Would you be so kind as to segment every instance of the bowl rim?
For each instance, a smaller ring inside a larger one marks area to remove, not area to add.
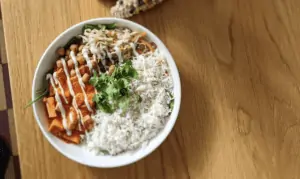
[[[35,70],[34,76],[32,84],[32,99],[35,99],[36,95],[35,92],[36,80],[38,71],[43,61],[47,59],[46,55],[51,48],[65,35],[67,34],[73,29],[88,23],[102,23],[98,21],[113,21],[117,23],[120,22],[124,24],[129,24],[129,26],[134,26],[146,32],[151,35],[153,40],[161,43],[161,45],[164,49],[165,53],[167,53],[169,57],[168,63],[172,62],[173,70],[172,75],[178,82],[178,94],[177,94],[174,106],[172,113],[175,113],[173,118],[169,118],[168,122],[170,126],[163,136],[162,135],[160,140],[152,149],[137,157],[129,161],[107,166],[103,165],[100,166],[88,163],[86,161],[78,160],[76,157],[65,152],[46,134],[49,132],[44,129],[37,112],[37,107],[35,102],[33,105],[33,110],[35,119],[38,125],[44,136],[53,147],[63,155],[69,159],[76,162],[87,166],[101,168],[114,168],[128,165],[136,162],[144,158],[150,154],[154,151],[164,142],[171,132],[178,118],[179,113],[181,104],[181,83],[178,69],[174,60],[174,59],[168,49],[162,41],[152,32],[147,28],[135,22],[129,20],[118,18],[105,17],[103,18],[95,18],[83,21],[80,22],[68,28],[61,33],[51,42],[43,53],[43,54],[40,58]],[[165,124],[164,128],[167,126]],[[156,138],[157,136],[153,137]]]

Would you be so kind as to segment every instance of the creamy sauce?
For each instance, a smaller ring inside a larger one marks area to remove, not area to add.
[[[97,57],[99,59],[100,59],[104,58],[102,54],[101,53],[101,49],[102,48],[98,49],[95,43],[91,43],[90,48],[91,53]]]
[[[140,38],[141,36],[142,35],[137,35],[135,40],[134,43],[136,44]]]
[[[89,68],[90,72],[92,72],[92,67],[93,69],[91,61],[88,55],[88,49],[84,48],[82,51],[83,56],[86,61]]]
[[[136,45],[134,43],[130,43],[130,45],[133,50],[133,52],[135,56],[139,56],[138,52],[136,50]]]
[[[100,53],[100,57],[102,60],[105,59],[106,53],[104,50],[103,46],[100,44],[100,48],[99,49]]]
[[[64,58],[61,58],[61,59],[63,66],[65,74],[67,78],[67,82],[70,93],[73,98],[72,103],[73,106],[77,114],[77,117],[80,118],[81,113],[76,102],[75,97],[75,93],[74,93],[70,78],[67,67],[66,63]]]
[[[97,55],[99,53],[97,48],[96,47],[95,43],[91,43],[90,50],[92,54],[96,54]]]
[[[97,63],[97,58],[95,54],[93,54],[93,58]],[[100,74],[101,73],[99,65],[97,65],[97,70]]]
[[[103,50],[101,45],[100,44],[100,49],[99,49],[101,54],[100,59],[100,61],[105,68],[106,66],[105,56],[106,54],[104,50]],[[102,55],[103,54],[105,55]]]
[[[60,89],[62,94],[61,94],[64,99],[67,105],[68,103],[68,102],[65,96],[65,94],[64,90],[59,81],[57,78],[57,75],[55,71],[53,74],[53,78],[55,82],[55,84],[57,84],[58,85]]]
[[[91,107],[88,102],[87,96],[85,90],[84,91],[85,86],[82,80],[81,74],[80,74],[77,61],[76,58],[76,57],[73,51],[71,51],[70,54],[71,58],[73,61],[75,65],[75,71],[80,85],[82,92],[84,96],[84,98],[85,104],[90,112],[92,112],[93,111]]]
[[[114,62],[112,59],[112,55],[109,51],[107,47],[105,47],[105,49],[106,53],[109,58],[109,59],[113,64]]]
[[[122,54],[120,49],[117,44],[114,48],[115,51],[118,57],[119,63],[122,63],[123,61]]]
[[[78,67],[78,63],[76,59],[75,53],[72,51],[71,50],[70,55],[75,67],[76,76],[77,76],[79,83],[81,87],[85,88],[85,84],[83,83],[81,75]]]
[[[72,111],[71,113],[70,111],[69,116],[70,122],[73,122],[74,120]]]
[[[76,102],[76,100],[74,96],[73,97],[72,104],[77,114],[77,117],[80,118],[81,117],[81,113]]]
[[[100,53],[96,47],[95,43],[91,43],[90,48],[90,50],[93,55],[93,59],[97,62],[97,58],[101,58],[101,54]],[[100,69],[98,65],[97,66],[97,70],[100,74]]]
[[[67,82],[69,89],[70,93],[74,98],[75,94],[73,90],[70,78],[68,71],[68,70],[65,59],[63,58],[61,58],[61,59],[63,66],[65,74],[67,78]]]
[[[78,128],[80,132],[82,129],[80,124],[82,123],[83,122],[79,123],[78,124]]]
[[[51,74],[47,74],[46,79],[49,80],[50,80],[50,82],[54,90],[55,94],[55,98],[59,107],[61,114],[63,120],[62,121],[63,126],[66,131],[67,135],[71,136],[70,135],[73,133],[68,129],[67,124],[67,122],[66,113],[61,100],[58,92],[56,88]]]
[[[84,100],[87,107],[90,112],[94,112],[93,111],[91,107],[88,102],[87,96],[85,92],[83,92],[85,100],[84,98]]]

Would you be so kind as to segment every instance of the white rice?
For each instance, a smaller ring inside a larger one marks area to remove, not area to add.
[[[157,51],[153,52],[155,53],[140,55],[132,60],[133,66],[137,70],[139,75],[138,79],[132,82],[132,90],[143,98],[142,99],[141,103],[131,105],[129,109],[126,113],[120,110],[113,113],[114,114],[109,114],[99,111],[92,117],[96,124],[93,130],[86,134],[85,146],[88,150],[98,154],[108,153],[111,155],[115,155],[125,151],[136,149],[147,143],[158,134],[165,125],[169,117],[171,111],[169,105],[171,98],[168,91],[173,92],[173,83],[167,63],[161,54]]]

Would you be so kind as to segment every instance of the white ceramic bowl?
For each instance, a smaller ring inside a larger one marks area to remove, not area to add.
[[[82,28],[84,24],[102,24],[115,23],[120,26],[125,26],[134,30],[146,32],[149,39],[157,44],[159,50],[164,53],[167,61],[171,70],[171,74],[174,82],[174,93],[175,101],[173,111],[169,120],[164,128],[147,146],[132,152],[128,152],[115,156],[97,156],[76,145],[67,144],[57,138],[47,131],[48,127],[45,108],[42,101],[36,102],[33,107],[35,118],[43,134],[48,140],[57,150],[70,159],[82,164],[94,167],[105,168],[119,167],[130,164],[139,160],[146,156],[156,149],[166,138],[171,131],[177,119],[180,107],[181,99],[181,85],[178,70],[174,61],[169,51],[168,50],[158,37],[146,28],[140,25],[128,20],[113,18],[96,18],[98,19],[93,19],[82,22],[71,27],[58,36],[49,46],[44,53],[41,58],[36,69],[34,76],[32,90],[32,98],[35,99],[36,97],[35,91],[42,88],[45,81],[45,75],[53,66],[56,60],[56,51],[58,47],[65,45],[70,38],[81,33]]]

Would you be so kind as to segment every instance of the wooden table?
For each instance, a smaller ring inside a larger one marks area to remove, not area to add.
[[[149,28],[165,42],[175,59],[181,75],[183,92],[182,108],[175,128],[162,146],[149,156],[133,165],[114,169],[100,169],[85,167],[66,158],[54,149],[43,136],[34,119],[32,110],[23,108],[30,98],[32,81],[35,68],[43,52],[53,39],[71,25],[92,18],[109,16],[109,1],[82,0],[2,0],[3,19],[12,90],[15,119],[22,176],[29,179],[80,178],[106,178],[119,179],[168,178],[241,179],[245,178],[250,179],[283,179],[300,178],[300,65],[299,49],[300,45],[300,0],[229,0],[225,2],[221,0],[170,0],[153,10],[135,17],[131,19]]]

